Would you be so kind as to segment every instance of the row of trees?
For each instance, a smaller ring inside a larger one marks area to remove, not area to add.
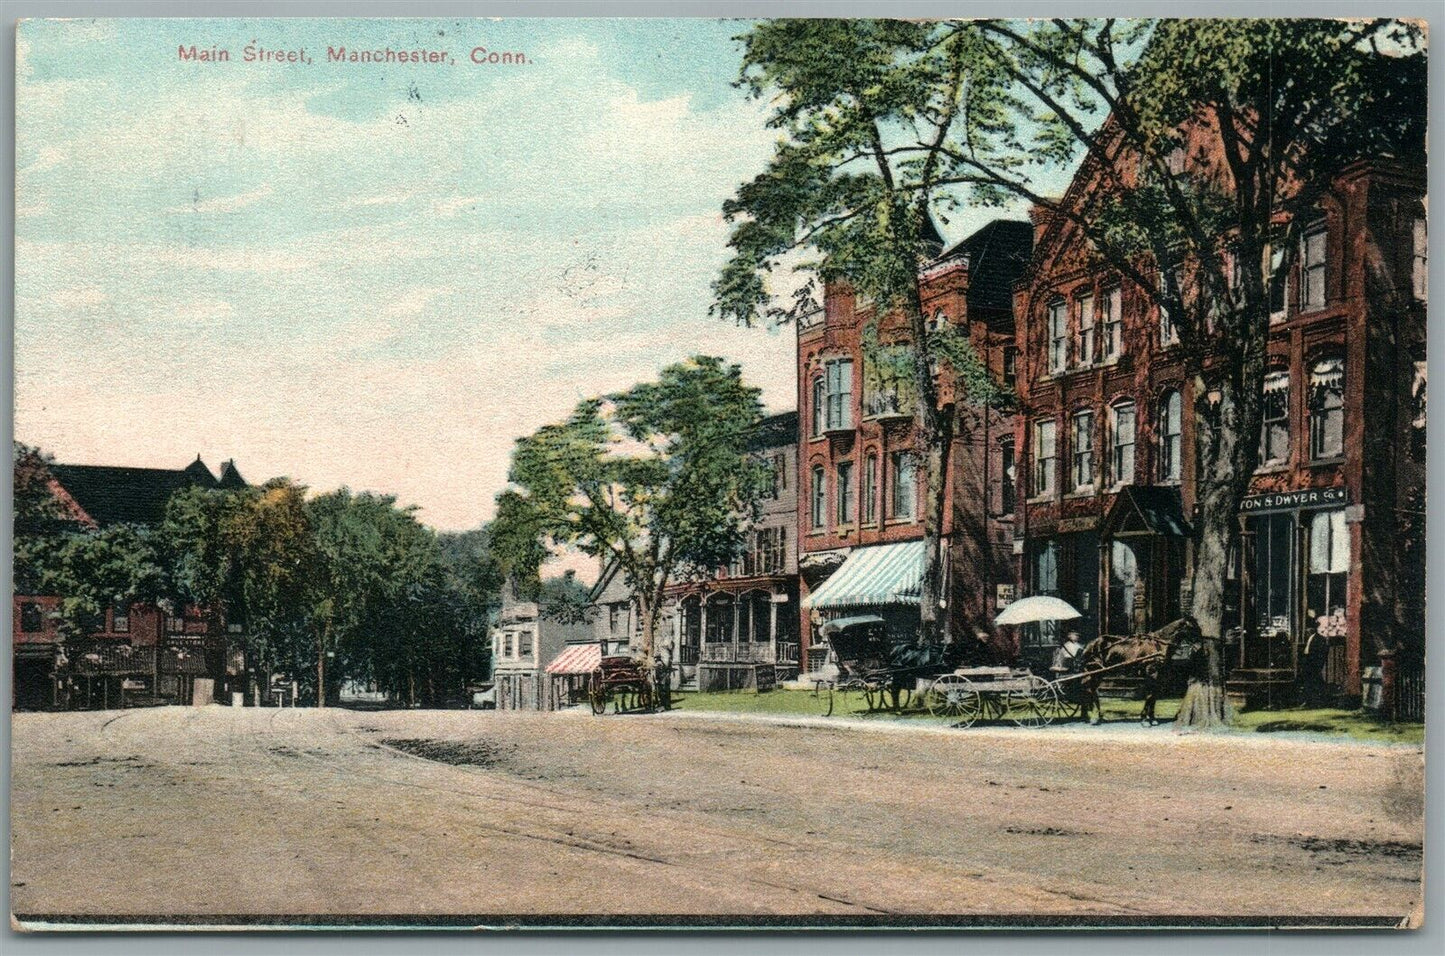
[[[501,575],[486,529],[439,536],[389,496],[340,490],[310,497],[302,486],[281,477],[258,487],[218,490],[190,487],[174,494],[159,526],[117,524],[92,530],[64,520],[45,487],[44,459],[36,450],[16,446],[16,591],[60,596],[63,630],[83,635],[112,603],[152,602],[173,607],[192,606],[239,624],[249,667],[259,675],[286,674],[299,681],[314,699],[319,682],[333,695],[342,680],[374,681],[397,701],[434,705],[460,693],[466,681],[487,675],[488,619],[500,593]]]
[[[740,85],[774,106],[770,124],[782,134],[768,167],[726,204],[734,254],[715,284],[717,312],[735,321],[788,320],[813,303],[807,294],[778,306],[767,282],[783,256],[803,248],[813,253],[805,265],[824,281],[840,280],[909,321],[916,419],[928,492],[923,523],[927,545],[921,607],[923,636],[936,635],[947,442],[978,370],[924,320],[919,279],[929,217],[1027,200],[1083,240],[1096,267],[1116,271],[1174,319],[1195,401],[1198,517],[1192,590],[1194,615],[1206,637],[1220,637],[1225,573],[1240,501],[1256,468],[1271,290],[1294,267],[1300,229],[1334,174],[1356,160],[1395,157],[1423,163],[1426,53],[1420,26],[1395,20],[1038,20],[912,22],[877,20],[774,20],[745,32]],[[1187,701],[1186,719],[1206,723],[1224,719],[1217,642],[1211,642],[1210,679],[1199,684],[1202,706]],[[953,404],[944,404],[939,369],[965,380]],[[1077,186],[1061,197],[1051,193],[1083,163]],[[1378,289],[1409,289],[1398,277],[1378,276]],[[1371,269],[1390,267],[1375,255]]]

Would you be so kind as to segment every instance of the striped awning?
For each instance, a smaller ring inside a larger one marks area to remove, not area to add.
[[[804,606],[811,608],[836,608],[889,605],[918,605],[924,558],[924,541],[912,541],[899,543],[861,547],[850,553],[840,568],[804,601]]]
[[[568,645],[546,668],[547,674],[560,675],[568,675],[589,674],[599,666],[601,661],[601,646],[594,643]]]

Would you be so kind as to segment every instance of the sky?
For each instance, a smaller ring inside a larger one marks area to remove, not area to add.
[[[180,468],[200,454],[213,469],[232,457],[248,481],[286,475],[319,492],[342,486],[394,494],[438,530],[468,529],[491,517],[514,440],[566,415],[578,400],[652,378],[666,365],[701,351],[735,360],[774,412],[795,406],[793,331],[739,328],[708,314],[711,281],[728,255],[721,203],[765,165],[777,134],[765,128],[766,108],[735,87],[742,23],[710,20],[115,20],[22,22],[17,53],[16,437],[69,462]],[[447,51],[442,64],[327,63],[327,47]],[[246,46],[305,53],[311,63],[241,62]],[[524,64],[472,64],[475,47],[523,54]],[[229,49],[231,62],[183,61],[177,48]]]

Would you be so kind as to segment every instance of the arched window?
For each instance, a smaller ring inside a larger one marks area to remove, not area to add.
[[[813,379],[811,397],[812,395],[812,436],[818,436],[823,434],[825,425],[826,400],[825,381],[821,375]]]
[[[1110,480],[1115,487],[1132,484],[1135,478],[1136,409],[1133,401],[1121,401],[1110,408],[1111,417]]]
[[[1288,462],[1290,452],[1289,401],[1290,376],[1286,369],[1266,374],[1263,387],[1262,402],[1262,416],[1259,459],[1262,465],[1274,465]]]
[[[731,594],[719,592],[709,596],[706,602],[706,620],[704,632],[704,641],[709,644],[731,642],[734,634],[734,600]]]
[[[1339,457],[1344,454],[1343,428],[1344,406],[1344,364],[1342,359],[1334,357],[1319,360],[1312,366],[1309,387],[1309,403],[1311,458],[1324,459]]]
[[[1178,391],[1170,390],[1161,395],[1158,414],[1158,478],[1163,483],[1175,483],[1180,481],[1182,449],[1182,401]]]

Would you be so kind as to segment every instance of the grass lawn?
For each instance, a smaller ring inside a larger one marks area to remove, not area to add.
[[[1251,710],[1235,713],[1232,729],[1239,733],[1305,732],[1375,742],[1422,744],[1424,724],[1387,724],[1365,713],[1334,708],[1299,708],[1276,710]],[[815,696],[811,691],[777,690],[766,692],[673,693],[673,709],[700,712],[751,713],[801,717],[824,717],[827,697]],[[833,716],[856,719],[924,721],[945,724],[949,721],[934,717],[917,703],[897,713],[886,711],[868,711],[862,694],[835,694]],[[1103,706],[1105,722],[1137,721],[1142,709],[1142,701],[1104,699]],[[1179,711],[1180,699],[1160,699],[1156,706],[1156,716],[1162,721],[1171,721]]]

